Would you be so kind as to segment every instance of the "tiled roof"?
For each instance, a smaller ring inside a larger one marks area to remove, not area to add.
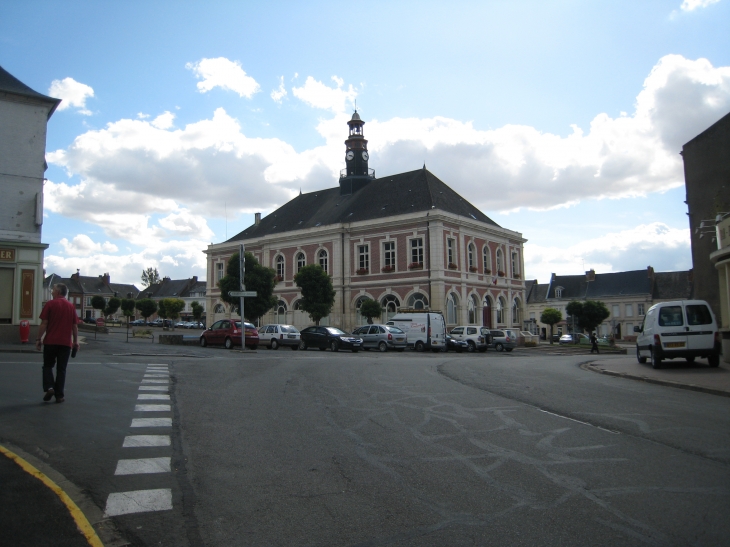
[[[422,213],[437,209],[497,226],[495,222],[423,167],[419,170],[373,179],[352,194],[341,194],[340,186],[299,195],[262,219],[258,225],[254,224],[228,240],[230,242],[314,227],[376,219],[421,212]]]
[[[5,92],[32,98],[49,103],[53,105],[48,115],[49,118],[61,101],[60,99],[52,98],[37,92],[32,89],[13,76],[0,66],[0,92]]]

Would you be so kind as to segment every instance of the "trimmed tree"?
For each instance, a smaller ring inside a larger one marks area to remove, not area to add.
[[[168,316],[165,305],[164,299],[160,300],[157,304],[158,307],[157,312],[158,317],[162,318],[163,320],[163,328],[164,326],[164,319],[168,319]]]
[[[151,285],[160,283],[160,275],[157,268],[153,268],[149,267],[143,271],[141,278],[142,284],[147,287]]]
[[[157,304],[154,300],[147,298],[136,301],[135,306],[147,323],[149,317],[153,315],[158,309]]]
[[[300,309],[308,313],[317,326],[319,322],[323,317],[328,316],[333,306],[335,298],[335,293],[330,276],[317,264],[313,264],[302,267],[293,279],[301,291],[302,297],[300,301]]]
[[[185,305],[185,301],[181,299],[177,298],[164,298],[160,303],[161,307],[165,310],[167,317],[172,321],[173,330],[175,325],[175,320],[179,318],[179,313],[184,309]]]
[[[104,314],[107,318],[117,312],[121,305],[121,300],[116,297],[111,297],[107,303],[103,311]]]
[[[106,301],[103,296],[98,295],[94,295],[91,300],[91,305],[95,310],[99,310],[103,316],[104,314],[103,312],[106,307]]]
[[[611,315],[607,307],[603,302],[587,300],[583,303],[581,313],[579,316],[579,322],[581,327],[589,332],[592,332]]]
[[[200,322],[204,309],[205,308],[196,301],[191,302],[191,308],[193,317],[195,321]]]
[[[559,310],[552,308],[545,308],[541,314],[540,320],[542,323],[550,325],[550,344],[553,345],[553,326],[562,320],[562,314]]]
[[[573,318],[573,325],[579,329],[581,329],[577,332],[582,332],[583,328],[580,321],[580,318],[582,314],[583,306],[583,302],[574,300],[568,303],[566,307],[566,313]],[[577,343],[577,340],[574,341]]]
[[[275,271],[271,268],[263,267],[256,259],[252,253],[246,252],[244,256],[245,262],[245,275],[244,279],[246,290],[256,292],[258,296],[251,298],[246,298],[244,305],[244,314],[246,320],[253,322],[276,305],[277,300],[273,295],[275,284]],[[229,297],[229,291],[240,291],[240,272],[239,261],[240,253],[236,252],[229,259],[226,270],[226,275],[218,283],[221,293],[221,299],[231,305],[234,311],[240,315],[240,297]]]
[[[372,325],[374,317],[379,317],[382,315],[383,309],[379,302],[375,300],[371,299],[366,299],[361,302],[360,309],[360,313],[362,316],[367,318],[367,323]]]
[[[129,325],[129,318],[134,316],[135,310],[135,306],[136,302],[132,299],[126,298],[121,300],[121,307],[123,314],[128,318],[127,323]]]

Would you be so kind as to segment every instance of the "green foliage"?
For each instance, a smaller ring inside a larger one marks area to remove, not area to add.
[[[166,313],[166,317],[174,321],[179,318],[179,313],[184,309],[185,305],[185,301],[181,299],[177,298],[165,298],[160,302],[160,306],[163,307]]]
[[[116,297],[111,297],[107,303],[105,309],[104,307],[103,314],[107,317],[113,315],[120,308],[121,304],[121,300]]]
[[[156,312],[158,308],[157,303],[153,300],[148,298],[146,299],[142,299],[137,301],[135,305],[136,308],[145,319],[146,320]]]
[[[106,301],[103,296],[98,295],[94,295],[91,300],[91,304],[94,309],[99,310],[101,311],[105,309],[106,305]]]
[[[168,318],[168,316],[165,304],[165,299],[158,301],[157,306],[158,306],[157,313],[160,318],[164,319]]]
[[[196,301],[191,302],[191,308],[194,320],[196,321],[200,321],[202,317],[202,314],[205,308]]]
[[[582,328],[590,332],[594,331],[600,324],[610,316],[610,313],[607,307],[603,302],[587,300],[583,304],[581,313],[579,316],[579,323]]]
[[[300,309],[308,313],[313,321],[318,325],[320,320],[324,317],[328,316],[333,306],[335,297],[335,292],[330,278],[326,272],[317,264],[312,264],[303,267],[295,276],[294,280],[296,284],[300,289],[302,294],[302,298],[300,302]]]
[[[136,304],[135,300],[126,298],[121,300],[121,307],[123,314],[127,317],[131,317],[134,315],[135,305]]]
[[[160,275],[157,268],[153,268],[149,267],[143,271],[141,278],[142,284],[147,287],[151,285],[160,283]]]
[[[244,279],[246,290],[256,292],[258,296],[251,298],[246,298],[244,304],[244,313],[245,319],[252,322],[263,315],[277,304],[277,300],[273,295],[275,284],[275,273],[273,269],[261,266],[252,253],[246,252],[244,256],[245,262],[245,275]],[[231,305],[236,313],[240,313],[240,297],[229,297],[229,291],[240,291],[239,259],[240,253],[236,252],[230,257],[226,271],[226,275],[218,283],[221,293],[221,299]]]
[[[550,344],[553,344],[553,326],[559,322],[563,319],[562,314],[559,310],[552,308],[545,308],[541,314],[540,321],[543,323],[550,325]]]
[[[368,319],[368,325],[373,323],[372,319],[375,317],[380,317],[383,311],[380,303],[375,300],[371,299],[366,299],[361,302],[360,310],[360,314]]]

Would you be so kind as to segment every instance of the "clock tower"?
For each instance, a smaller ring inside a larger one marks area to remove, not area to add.
[[[341,194],[351,194],[375,178],[374,174],[374,170],[368,168],[369,153],[367,149],[367,141],[364,137],[363,127],[365,122],[361,120],[359,114],[355,111],[350,121],[348,121],[349,130],[349,134],[348,138],[345,142],[346,148],[346,154],[345,156],[346,168],[341,171],[340,178],[340,182]]]

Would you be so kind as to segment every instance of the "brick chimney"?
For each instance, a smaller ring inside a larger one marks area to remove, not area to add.
[[[586,272],[586,281],[588,282],[595,281],[595,271],[596,270],[592,269]]]
[[[104,282],[104,283],[109,284],[110,282],[110,274],[108,273],[104,273],[102,277]]]
[[[71,279],[78,280],[80,276],[80,271],[81,270],[77,269],[76,273],[71,275]]]
[[[261,220],[261,214],[262,213],[259,212],[255,213],[255,224],[256,226],[260,224]]]
[[[654,271],[653,267],[649,266],[647,268],[647,275],[650,280],[653,280],[654,278]]]

